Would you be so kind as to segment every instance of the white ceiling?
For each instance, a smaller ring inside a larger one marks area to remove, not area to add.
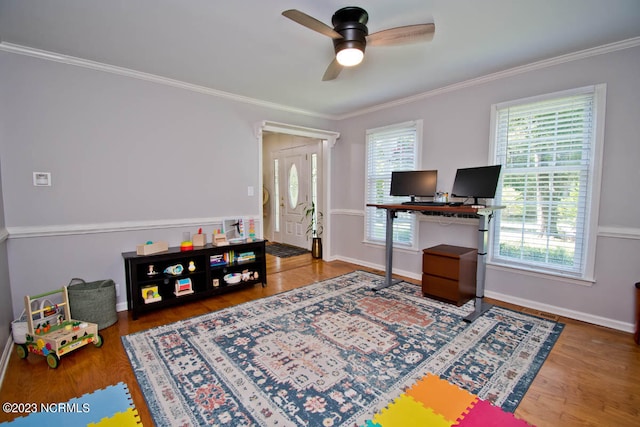
[[[357,1],[327,0],[0,0],[0,47],[16,45],[43,50],[160,76],[220,91],[333,117],[339,116],[511,68],[640,36],[640,0],[361,0]],[[432,42],[404,46],[367,48],[363,64],[343,71],[335,81],[322,82],[321,77],[333,57],[332,40],[281,16],[283,10],[296,8],[329,25],[333,13],[342,6],[361,6],[369,12],[369,33],[396,26],[435,22],[436,30]]]

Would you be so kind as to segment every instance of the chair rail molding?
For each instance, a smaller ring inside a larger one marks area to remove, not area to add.
[[[598,226],[598,237],[618,238],[623,239],[631,239],[636,240],[640,239],[640,228],[631,227],[609,226]]]
[[[245,215],[205,218],[190,218],[167,220],[143,221],[119,222],[84,224],[51,225],[39,226],[7,227],[8,239],[32,238],[58,236],[81,235],[133,231],[141,231],[155,229],[167,229],[188,227],[197,228],[204,226],[221,224],[225,218],[242,218],[251,219],[260,224],[259,231],[262,232],[262,218],[258,216]]]

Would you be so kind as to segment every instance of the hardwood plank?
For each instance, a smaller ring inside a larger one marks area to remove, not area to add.
[[[25,360],[20,360],[15,352],[11,354],[8,367],[0,393],[0,402],[45,403],[58,403],[122,381],[128,385],[144,426],[152,426],[153,422],[120,340],[121,336],[282,292],[359,269],[384,274],[382,272],[339,261],[327,262],[313,259],[308,254],[282,259],[267,255],[268,287],[259,286],[182,306],[144,314],[134,321],[128,312],[119,312],[117,324],[101,331],[105,341],[103,348],[87,347],[62,358],[60,365],[56,370],[49,369],[43,357],[31,355]],[[567,326],[514,414],[537,426],[635,426],[640,416],[640,347],[635,344],[631,334],[561,318]],[[489,302],[543,317],[558,317],[547,313],[541,313],[497,301]],[[0,422],[15,418],[17,414],[0,413]],[[419,281],[404,279],[419,286]]]

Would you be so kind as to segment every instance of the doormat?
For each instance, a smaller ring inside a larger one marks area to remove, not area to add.
[[[54,427],[74,427],[97,426],[104,427],[140,427],[141,425],[138,413],[132,401],[127,385],[121,382],[117,384],[106,387],[62,403],[39,404],[35,411],[24,417],[20,417],[5,423],[0,423],[0,426],[15,427],[39,426]]]
[[[281,258],[286,258],[310,253],[310,251],[306,249],[291,245],[279,243],[271,242],[266,245],[266,253]]]
[[[375,292],[370,289],[384,282],[384,276],[361,271],[355,272],[278,294],[121,337],[125,349],[156,426],[242,425],[247,426],[350,426],[363,424],[429,372],[509,412],[515,410],[564,328],[560,323],[495,306],[470,324],[463,319],[473,311],[473,301],[459,307],[423,297],[420,286],[406,282]]]

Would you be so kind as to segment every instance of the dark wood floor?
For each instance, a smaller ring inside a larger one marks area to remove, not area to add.
[[[134,321],[127,312],[120,312],[118,323],[101,331],[105,342],[101,349],[90,346],[62,358],[58,369],[49,369],[43,357],[30,354],[26,360],[20,360],[14,352],[11,356],[0,394],[0,402],[45,403],[65,402],[70,399],[124,381],[129,387],[143,426],[153,426],[152,420],[120,340],[123,335],[263,297],[350,272],[362,267],[338,261],[326,263],[304,255],[285,259],[268,256],[268,287],[258,286],[234,293],[144,315]],[[515,413],[518,417],[538,426],[640,426],[640,346],[635,345],[631,334],[561,318],[566,327],[545,363]],[[0,413],[0,422],[13,419],[16,415]],[[515,309],[522,308],[491,301]],[[538,315],[552,316],[523,309]]]

